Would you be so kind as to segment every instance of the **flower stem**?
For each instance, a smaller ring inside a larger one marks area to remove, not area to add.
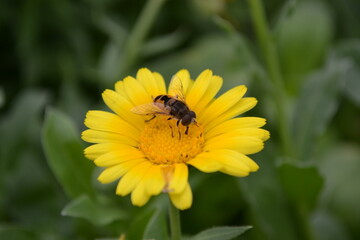
[[[152,25],[161,7],[166,0],[148,0],[139,17],[133,29],[130,33],[128,37],[125,45],[123,59],[120,64],[119,71],[120,76],[124,75],[134,63],[137,59],[141,50],[144,40]]]
[[[180,219],[180,215],[179,211],[172,203],[170,199],[169,200],[169,210],[170,226],[171,236],[171,240],[180,240],[181,238],[181,230]]]
[[[300,223],[298,224],[301,224],[301,228],[303,231],[304,238],[302,239],[313,240],[314,240],[314,234],[309,221],[309,216],[308,211],[304,210],[301,206],[297,206],[298,216]]]
[[[248,0],[257,36],[265,61],[266,67],[273,86],[273,94],[277,110],[277,117],[282,146],[284,154],[289,157],[294,158],[294,153],[293,144],[291,139],[289,123],[286,112],[286,107],[287,97],[281,73],[279,60],[276,47],[274,43],[266,20],[264,8],[261,0]],[[291,205],[294,209],[294,215],[297,219],[298,225],[302,235],[301,239],[313,240],[314,236],[308,219],[308,215],[304,209],[298,204],[291,202]]]
[[[281,74],[279,61],[276,48],[267,23],[265,16],[264,8],[261,0],[248,0],[250,7],[255,29],[257,36],[264,58],[267,70],[270,78],[273,84],[272,92],[276,106],[277,110],[277,119],[279,128],[279,132],[283,148],[284,154],[289,157],[293,157],[293,148],[290,135],[289,128],[288,120],[286,112],[286,103],[287,98],[282,76]]]

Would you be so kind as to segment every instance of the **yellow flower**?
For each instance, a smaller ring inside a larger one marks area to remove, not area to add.
[[[188,180],[188,166],[190,165],[206,173],[219,171],[237,177],[243,177],[259,169],[258,165],[246,155],[258,152],[263,149],[263,142],[269,138],[269,132],[261,128],[265,123],[265,119],[256,117],[235,117],[253,108],[257,102],[256,98],[248,97],[243,97],[247,89],[244,85],[238,86],[215,98],[222,85],[222,78],[213,74],[211,70],[205,70],[193,82],[187,70],[181,70],[174,75],[181,80],[186,103],[190,109],[196,113],[196,123],[191,123],[186,135],[186,126],[177,123],[177,119],[169,119],[168,115],[159,114],[155,117],[135,114],[131,111],[134,107],[148,103],[152,103],[155,97],[167,93],[164,80],[160,74],[144,68],[138,71],[135,79],[129,76],[115,84],[115,90],[105,90],[102,95],[105,103],[114,113],[102,111],[89,111],[86,116],[85,124],[89,129],[82,133],[83,140],[94,144],[84,150],[86,157],[94,161],[97,166],[105,168],[98,178],[101,183],[109,183],[121,178],[117,186],[116,194],[123,196],[131,193],[131,200],[134,205],[141,206],[147,203],[151,196],[164,192],[168,193],[173,204],[179,209],[186,209],[192,206],[192,192]],[[175,97],[173,86],[169,86],[168,94]]]

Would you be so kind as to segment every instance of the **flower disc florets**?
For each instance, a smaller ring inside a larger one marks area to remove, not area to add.
[[[148,122],[145,127],[140,136],[140,148],[152,163],[157,164],[163,164],[184,163],[193,158],[202,151],[202,147],[204,142],[203,129],[201,125],[197,124],[190,124],[187,134],[185,132],[187,128],[179,124],[177,127],[177,120],[175,119],[168,120],[168,116],[157,116],[157,117]]]

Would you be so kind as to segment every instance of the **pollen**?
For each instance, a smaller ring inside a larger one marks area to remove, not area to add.
[[[140,150],[142,150],[149,160],[155,164],[164,164],[185,163],[194,157],[202,151],[202,147],[204,143],[203,128],[199,123],[193,123],[188,126],[189,128],[186,135],[186,127],[180,124],[177,127],[177,119],[172,119],[168,120],[169,116],[156,116],[155,118],[147,122],[140,136]]]

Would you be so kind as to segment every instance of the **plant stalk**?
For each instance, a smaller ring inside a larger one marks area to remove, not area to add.
[[[125,44],[124,51],[123,59],[120,64],[119,69],[119,76],[123,76],[136,61],[142,48],[142,46],[146,36],[154,22],[155,19],[159,11],[166,0],[148,0],[139,17],[135,25],[129,35]]]
[[[171,240],[180,240],[181,238],[181,228],[180,215],[179,211],[172,203],[170,199],[169,200],[169,210],[170,226],[171,236]]]
[[[254,23],[254,26],[261,49],[265,62],[267,70],[273,86],[272,92],[277,110],[277,118],[280,138],[285,156],[295,159],[292,139],[290,133],[290,127],[286,112],[286,107],[287,97],[280,68],[280,65],[276,47],[272,36],[268,26],[262,1],[260,0],[248,0],[250,6],[252,18]],[[297,219],[300,230],[303,237],[300,239],[313,240],[314,236],[308,220],[308,215],[301,206],[291,202],[292,207],[294,207],[294,214]]]
[[[250,7],[254,26],[266,65],[267,71],[272,82],[272,93],[276,106],[277,111],[276,113],[281,141],[283,149],[285,156],[292,158],[294,157],[293,147],[290,134],[290,130],[289,123],[286,112],[286,106],[287,98],[282,76],[281,74],[279,60],[276,48],[267,23],[266,19],[263,5],[261,0],[248,0]]]

